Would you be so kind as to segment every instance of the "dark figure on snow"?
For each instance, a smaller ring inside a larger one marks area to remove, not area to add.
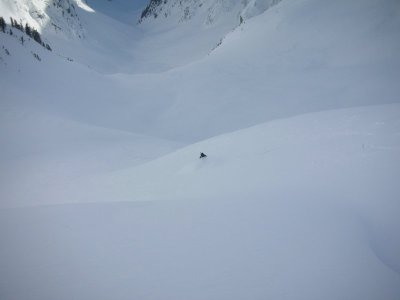
[[[199,156],[200,159],[205,158],[208,156],[206,155],[202,152],[200,154],[200,158]]]

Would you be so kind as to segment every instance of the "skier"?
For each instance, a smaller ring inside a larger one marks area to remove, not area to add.
[[[200,157],[198,158],[202,159],[207,157],[207,155],[205,155],[202,151],[200,154]]]

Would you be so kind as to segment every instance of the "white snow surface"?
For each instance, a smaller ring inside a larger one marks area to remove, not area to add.
[[[52,197],[66,201],[77,201],[81,203],[6,209],[0,210],[0,222],[2,279],[0,288],[2,299],[242,299],[276,298],[281,299],[398,299],[400,288],[399,196],[400,113],[399,104],[325,112],[276,121],[213,138],[184,148],[176,152],[140,166],[93,176],[87,180],[79,178],[36,197]],[[200,150],[209,156],[202,160],[197,159]]]
[[[137,23],[146,1],[112,0],[57,0],[58,6],[44,0],[0,0],[0,16],[28,22],[42,33],[43,40],[53,48],[50,52],[16,29],[12,35],[0,32],[0,300],[141,299],[157,300],[322,299],[400,299],[400,132],[400,2],[396,0],[284,0],[280,1],[262,0],[241,1],[225,0],[184,1],[168,1],[163,8],[169,14]],[[191,17],[181,20],[188,6]],[[71,16],[66,13],[73,3],[75,12]],[[207,158],[199,159],[200,152],[207,154]],[[206,22],[210,13],[214,22]]]

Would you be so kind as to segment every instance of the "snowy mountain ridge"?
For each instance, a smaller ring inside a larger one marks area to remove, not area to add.
[[[79,8],[92,11],[82,0],[15,0],[11,1],[1,1],[0,6],[0,13],[7,22],[12,18],[25,25],[26,23],[35,28],[42,34],[49,38],[53,35],[55,35],[69,39],[81,38],[85,38],[85,31],[78,14]]]

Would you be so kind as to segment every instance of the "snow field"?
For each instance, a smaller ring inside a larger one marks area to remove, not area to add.
[[[7,275],[1,290],[4,299],[71,299],[129,299],[133,298],[148,299],[182,298],[189,299],[261,299],[267,297],[283,299],[336,299],[346,297],[354,299],[397,299],[399,294],[398,251],[400,244],[397,233],[400,227],[397,215],[399,186],[394,183],[399,174],[398,156],[400,147],[399,132],[400,110],[398,104],[324,112],[276,121],[213,138],[187,147],[153,161],[129,169],[94,176],[90,182],[75,182],[75,195],[60,189],[60,196],[67,195],[66,200],[81,197],[80,203],[0,210],[1,233],[3,244],[0,262]],[[196,157],[203,150],[209,157],[201,161]],[[84,196],[96,203],[84,204]]]

